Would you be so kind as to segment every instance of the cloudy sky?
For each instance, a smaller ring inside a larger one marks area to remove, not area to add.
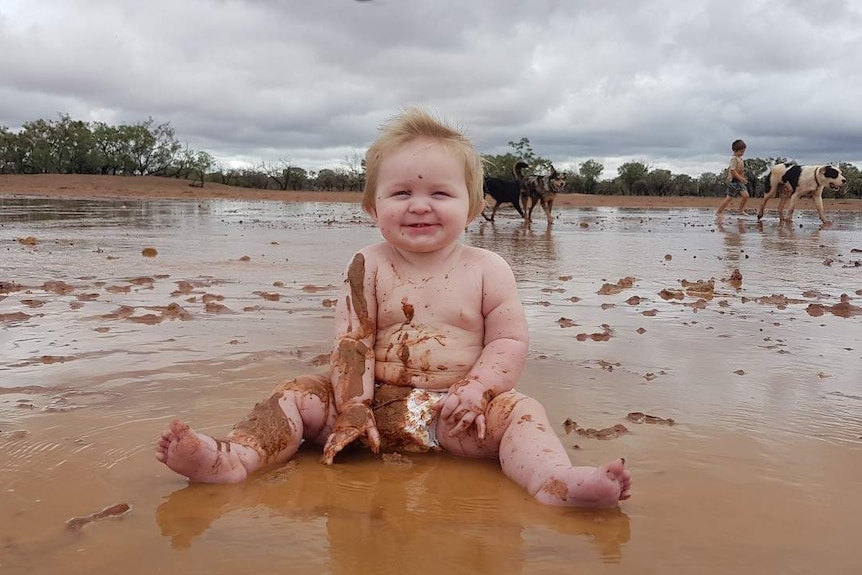
[[[604,177],[614,176],[620,163],[632,160],[694,176],[725,167],[733,138],[745,138],[750,157],[783,156],[806,164],[841,160],[862,166],[862,4],[856,0],[719,1],[701,0],[1,0],[0,5],[0,125],[16,130],[25,122],[68,114],[74,119],[120,124],[155,119],[156,123],[171,122],[181,142],[209,152],[225,165],[285,160],[310,170],[338,166],[365,150],[380,123],[406,105],[422,104],[468,131],[482,153],[510,152],[508,141],[528,137],[536,153],[568,168],[592,158],[605,165]]]

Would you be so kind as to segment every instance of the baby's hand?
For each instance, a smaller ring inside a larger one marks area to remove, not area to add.
[[[350,443],[363,436],[367,437],[369,445],[374,453],[378,453],[380,446],[380,438],[373,413],[367,405],[360,403],[346,406],[336,418],[332,431],[328,438],[323,451],[323,463],[328,465],[333,463],[334,457]]]
[[[493,397],[492,391],[484,387],[478,380],[466,379],[457,382],[451,386],[448,394],[442,405],[440,415],[452,428],[449,436],[459,436],[467,432],[472,425],[476,426],[478,441],[483,441],[485,437],[485,411],[489,402]]]

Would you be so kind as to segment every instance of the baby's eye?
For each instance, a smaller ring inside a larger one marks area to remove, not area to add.
[[[409,195],[409,191],[405,190],[398,190],[393,193],[393,196],[407,196]]]
[[[435,196],[442,197],[450,197],[448,196],[452,195],[445,191],[435,191],[433,195]]]

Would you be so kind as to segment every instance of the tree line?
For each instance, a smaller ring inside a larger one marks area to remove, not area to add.
[[[26,123],[16,132],[0,125],[0,173],[37,174],[53,173],[70,174],[152,175],[192,180],[192,185],[203,186],[208,182],[260,189],[295,190],[357,191],[364,186],[364,161],[358,153],[345,158],[343,165],[333,169],[307,170],[287,160],[260,163],[254,167],[234,168],[224,166],[206,151],[192,149],[181,143],[170,123],[156,124],[152,117],[135,124],[112,125],[102,122],[83,122],[61,113],[56,121],[40,119]],[[706,172],[697,177],[654,168],[643,162],[627,162],[618,167],[616,177],[603,179],[604,166],[598,161],[590,159],[567,171],[565,192],[606,195],[684,196],[720,197],[725,195],[725,173]],[[552,162],[535,153],[528,138],[507,142],[512,151],[499,155],[483,154],[487,175],[511,179],[513,165],[519,160],[526,161],[534,173],[548,173]],[[743,161],[752,196],[764,195],[764,174],[773,163],[787,161],[786,158],[748,158]],[[848,181],[842,192],[825,191],[824,196],[862,197],[862,172],[853,164],[841,163],[840,167]]]

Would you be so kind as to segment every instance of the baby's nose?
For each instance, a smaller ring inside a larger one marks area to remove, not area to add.
[[[420,196],[415,196],[410,200],[409,210],[413,212],[425,212],[430,210],[430,203],[428,199]]]

